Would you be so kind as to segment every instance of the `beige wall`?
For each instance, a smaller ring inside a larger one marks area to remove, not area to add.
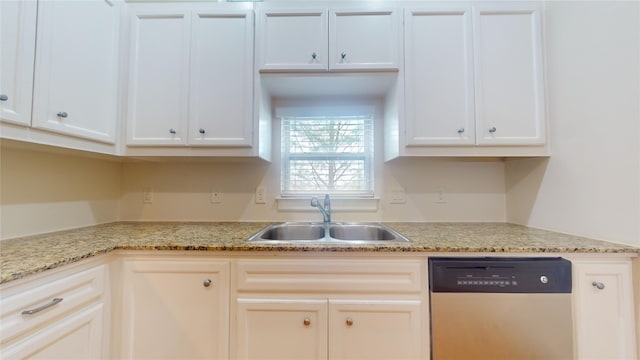
[[[123,165],[121,219],[132,221],[150,220],[157,221],[175,220],[192,221],[286,221],[313,221],[322,220],[319,212],[310,207],[301,211],[278,211],[275,199],[279,194],[279,165],[252,161],[244,163],[127,163]],[[334,221],[341,221],[505,221],[504,164],[500,161],[477,161],[414,159],[404,159],[381,165],[379,175],[376,179],[376,188],[380,201],[377,211],[343,211],[337,203],[334,207]],[[405,188],[408,201],[404,204],[390,204],[391,191],[399,187]],[[267,198],[266,204],[255,204],[254,192],[258,185],[265,186]],[[143,202],[143,189],[152,189],[153,201],[150,205]],[[210,194],[213,190],[221,192],[221,204],[211,204]],[[437,191],[445,190],[446,203],[437,203]]]
[[[546,12],[547,48],[548,108],[551,124],[552,156],[548,159],[515,160],[506,162],[507,221],[511,222],[640,246],[640,11],[638,2],[575,2],[553,1],[548,3]]]
[[[0,148],[0,238],[5,239],[115,221],[118,217],[120,190],[121,164],[117,162],[65,154],[59,154],[4,147]]]

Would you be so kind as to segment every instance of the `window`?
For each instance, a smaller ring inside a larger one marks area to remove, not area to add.
[[[290,116],[281,118],[282,174],[282,196],[308,195],[328,193],[334,195],[343,195],[361,197],[373,197],[373,116]]]

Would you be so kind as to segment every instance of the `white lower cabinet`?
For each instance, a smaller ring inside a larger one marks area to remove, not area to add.
[[[237,299],[237,331],[236,354],[235,359],[272,359],[277,360],[292,359],[327,359],[327,313],[328,309],[326,300],[312,299]]]
[[[122,315],[119,329],[121,349],[117,359],[221,359],[228,358],[228,336],[229,262],[222,260],[200,259],[196,258],[182,259],[144,259],[124,260],[123,265]]]
[[[108,310],[108,295],[106,291],[106,265],[98,265],[88,268],[75,266],[68,270],[59,271],[53,274],[41,277],[33,281],[9,283],[7,287],[3,287],[0,302],[1,330],[0,337],[0,359],[96,359],[107,358],[108,340],[107,336],[109,323],[105,317]]]
[[[235,319],[232,323],[232,359],[424,359],[428,352],[428,328],[426,286],[422,277],[423,262],[418,259],[390,260],[380,259],[375,261],[355,258],[351,259],[317,259],[311,263],[307,260],[291,259],[269,260],[239,260],[236,264],[236,286]]]
[[[637,359],[636,340],[634,324],[633,289],[631,274],[631,260],[623,261],[573,261],[574,267],[573,281],[576,351],[576,359]]]

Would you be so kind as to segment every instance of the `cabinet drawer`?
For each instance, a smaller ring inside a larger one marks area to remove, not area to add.
[[[2,325],[2,332],[0,336],[0,343],[4,343],[13,337],[45,323],[82,306],[93,299],[99,298],[104,291],[105,275],[105,265],[101,265],[60,279],[50,278],[44,278],[35,286],[24,291],[0,299],[0,321]],[[53,299],[62,299],[59,303]],[[32,314],[23,313],[30,310]]]
[[[322,260],[307,259],[303,260],[254,260],[240,261],[236,262],[237,286],[237,291],[302,292],[353,292],[394,293],[419,293],[421,288],[421,261],[417,259],[398,261],[362,260]]]

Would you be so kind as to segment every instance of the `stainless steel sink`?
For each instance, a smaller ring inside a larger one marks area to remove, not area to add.
[[[398,235],[393,232],[389,229],[379,224],[338,224],[338,225],[329,225],[329,236],[334,239],[350,241],[393,241],[398,239]]]
[[[380,223],[316,223],[290,222],[270,225],[251,237],[248,242],[275,243],[320,243],[324,242],[343,243],[387,243],[410,242],[410,240],[393,230]]]
[[[269,226],[258,234],[259,236],[251,241],[261,240],[274,241],[310,241],[319,240],[325,238],[325,228],[323,224],[309,223],[286,223],[282,224],[277,224]]]

